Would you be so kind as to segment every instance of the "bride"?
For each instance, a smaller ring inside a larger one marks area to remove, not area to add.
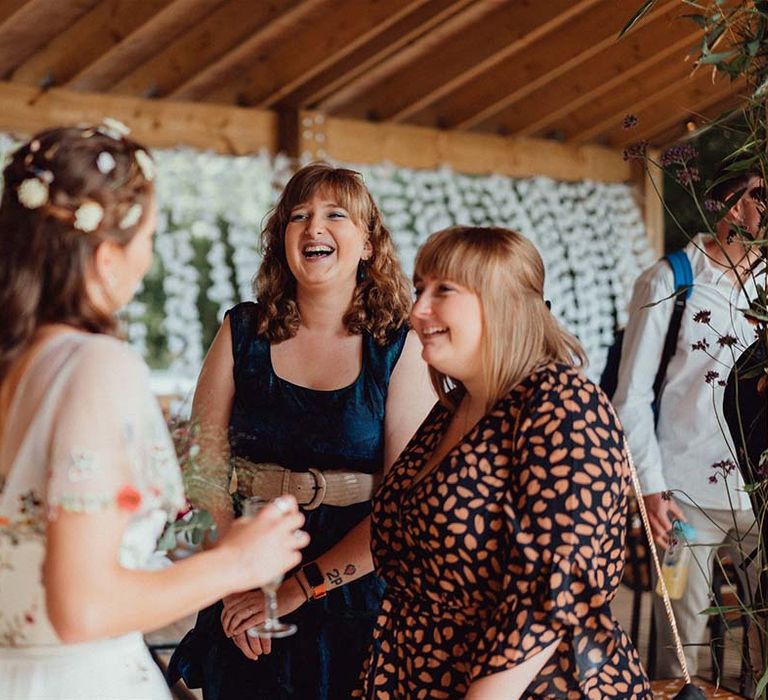
[[[46,698],[169,698],[169,691],[143,644],[141,633],[167,624],[236,591],[257,587],[301,562],[298,550],[309,542],[294,499],[282,498],[256,518],[240,519],[217,547],[161,570],[146,570],[159,533],[184,502],[180,473],[161,414],[148,388],[148,371],[142,360],[116,336],[115,312],[130,300],[150,265],[156,216],[153,161],[145,149],[126,137],[121,124],[112,122],[98,127],[53,129],[39,134],[16,151],[5,171],[0,217],[0,565],[0,696],[5,700]]]

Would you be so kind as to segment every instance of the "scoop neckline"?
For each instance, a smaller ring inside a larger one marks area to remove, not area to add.
[[[316,389],[297,384],[279,375],[276,371],[273,364],[271,352],[272,350],[272,344],[267,342],[267,356],[270,374],[275,378],[285,385],[305,392],[309,392],[322,395],[327,395],[347,391],[353,389],[361,382],[366,370],[366,334],[361,333],[362,341],[361,364],[360,371],[356,378],[349,384],[338,388],[330,389]]]

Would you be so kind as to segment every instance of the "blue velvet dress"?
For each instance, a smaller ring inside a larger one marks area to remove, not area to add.
[[[232,455],[258,462],[273,462],[295,471],[307,471],[309,467],[376,473],[383,467],[384,413],[389,380],[404,345],[407,328],[398,329],[383,347],[364,334],[362,371],[354,383],[339,390],[319,391],[297,386],[277,376],[272,367],[268,340],[256,334],[257,305],[247,301],[228,311],[232,329],[235,389],[229,436]],[[255,662],[246,658],[230,639],[225,637],[220,624],[221,602],[201,612],[195,629],[184,639],[171,663],[169,680],[180,673],[191,688],[203,685],[205,700],[267,699],[295,698],[324,700],[349,699],[366,657],[383,588],[381,580],[371,574],[335,590],[319,601],[311,601],[284,619],[298,625],[299,631],[292,637],[273,640],[272,651]],[[304,552],[304,560],[309,562],[328,550],[370,513],[370,501],[345,507],[322,506],[305,514],[311,543]]]

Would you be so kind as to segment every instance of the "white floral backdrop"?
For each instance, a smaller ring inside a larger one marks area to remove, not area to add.
[[[547,178],[515,179],[499,176],[466,176],[445,168],[433,171],[416,171],[387,165],[351,166],[362,172],[390,228],[406,271],[410,274],[417,248],[429,233],[452,224],[499,225],[514,228],[530,238],[541,251],[547,270],[546,296],[552,301],[552,311],[580,338],[590,357],[589,375],[599,377],[616,323],[624,323],[631,286],[637,274],[654,259],[629,185],[590,182],[560,182]],[[291,162],[285,156],[264,154],[237,158],[183,148],[153,151],[158,164],[158,194],[160,206],[155,265],[136,301],[127,310],[130,341],[145,355],[154,369],[157,391],[186,394],[194,381],[208,343],[225,310],[239,300],[251,298],[250,282],[259,264],[258,234],[266,214],[291,173]],[[0,158],[15,146],[11,137],[0,135]]]

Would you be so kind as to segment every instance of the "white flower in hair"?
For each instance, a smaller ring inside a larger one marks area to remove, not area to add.
[[[143,210],[142,205],[138,203],[134,203],[127,211],[120,221],[118,226],[122,230],[126,230],[136,225],[140,220]]]
[[[116,119],[109,117],[104,117],[97,130],[101,133],[119,141],[125,136],[130,135],[130,129],[122,122]]]
[[[145,179],[149,182],[154,180],[156,173],[156,169],[154,161],[151,158],[144,150],[137,150],[135,153],[135,159]]]
[[[74,227],[82,231],[89,233],[95,231],[98,227],[103,219],[104,215],[104,211],[101,205],[94,201],[87,201],[80,205],[75,213]]]
[[[21,183],[17,189],[17,194],[19,202],[25,207],[29,209],[36,209],[46,204],[49,199],[49,185],[37,178],[28,178]]]
[[[112,154],[106,151],[104,151],[98,154],[96,164],[98,170],[103,174],[108,174],[114,170],[116,166],[116,162]]]

